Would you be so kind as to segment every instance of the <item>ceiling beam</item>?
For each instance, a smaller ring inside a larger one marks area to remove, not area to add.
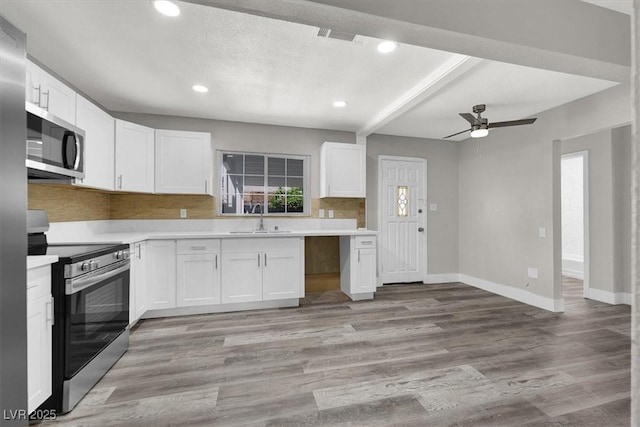
[[[469,7],[476,3],[470,0],[405,0],[392,2],[384,0],[184,0],[189,2],[303,24],[348,32],[461,54],[514,64],[625,83],[630,80],[630,21],[627,16],[577,0],[484,0],[481,6]]]
[[[408,91],[394,101],[381,111],[364,125],[357,133],[358,136],[368,136],[421,103],[441,89],[458,78],[465,73],[472,69],[483,60],[465,55],[454,54],[451,58],[441,65]]]

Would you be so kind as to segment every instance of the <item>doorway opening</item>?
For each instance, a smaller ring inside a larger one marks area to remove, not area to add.
[[[589,281],[589,224],[588,151],[582,151],[561,155],[561,206],[562,248],[562,296],[566,303],[588,297]]]

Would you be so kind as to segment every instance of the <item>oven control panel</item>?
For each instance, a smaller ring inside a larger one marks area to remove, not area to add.
[[[130,258],[130,253],[129,249],[125,249],[116,251],[89,259],[70,264],[65,266],[65,278],[70,278],[90,272],[118,263],[122,262]]]

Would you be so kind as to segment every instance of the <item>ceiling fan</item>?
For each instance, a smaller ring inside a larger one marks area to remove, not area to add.
[[[486,104],[479,104],[472,107],[473,112],[477,114],[476,118],[470,113],[459,113],[459,115],[469,122],[472,128],[443,137],[445,139],[470,131],[470,136],[474,138],[478,138],[487,136],[489,132],[489,129],[501,127],[505,127],[531,124],[535,122],[537,118],[533,118],[517,120],[489,123],[487,118],[482,118],[480,114],[486,110]]]

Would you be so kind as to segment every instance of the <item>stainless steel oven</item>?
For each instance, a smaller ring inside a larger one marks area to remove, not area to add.
[[[64,343],[66,356],[64,370],[66,379],[71,380],[103,350],[119,336],[128,327],[129,315],[129,258],[111,264],[105,267],[97,268],[84,274],[73,276],[71,270],[76,264],[66,266],[70,273],[65,283],[65,306],[64,317],[60,320],[65,322]],[[89,267],[89,263],[101,263],[93,260],[79,264]],[[110,253],[101,258],[113,258]]]
[[[71,410],[128,349],[128,339],[130,271],[129,246],[125,244],[109,245],[49,245],[46,253],[59,255],[59,262],[52,266],[52,292],[54,300],[53,355],[53,390],[52,401],[46,406],[65,413]]]

